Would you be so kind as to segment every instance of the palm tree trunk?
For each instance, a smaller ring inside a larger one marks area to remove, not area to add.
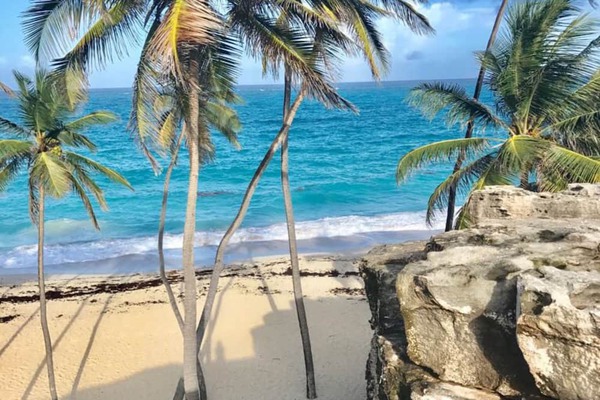
[[[255,172],[247,188],[237,214],[221,240],[216,252],[214,266],[208,291],[201,319],[198,326],[197,335],[198,343],[201,344],[205,333],[207,324],[210,319],[216,296],[220,276],[224,268],[224,254],[228,243],[243,221],[246,215],[255,191],[262,176],[280,145],[285,134],[287,133],[304,98],[304,93],[302,90],[296,98],[287,115],[283,124]]]
[[[287,226],[294,296],[304,356],[306,380],[306,395],[308,399],[313,399],[317,398],[313,359],[310,336],[307,319],[302,289],[297,247],[296,232],[292,199],[289,181],[289,154],[288,149],[289,129],[284,136],[282,141],[281,156],[281,180],[284,202]],[[286,65],[285,76],[284,93],[283,116],[285,120],[289,111],[291,95],[291,87],[292,83],[290,69]]]
[[[161,212],[159,221],[158,240],[159,266],[159,274],[168,296],[169,302],[182,333],[184,329],[184,322],[170,283],[166,277],[164,255],[164,235],[167,207],[170,181],[173,170],[177,162],[178,155],[184,135],[183,131],[177,140],[176,149],[172,156],[172,158],[166,173],[165,178],[162,201]]]
[[[45,347],[46,357],[46,362],[51,400],[58,400],[54,372],[52,343],[47,320],[47,309],[45,288],[44,265],[44,229],[45,195],[43,185],[40,185],[39,190],[38,231],[38,281],[40,301],[40,318]]]
[[[197,86],[199,66],[197,61],[192,58],[190,70],[189,111],[189,122],[187,126],[187,141],[189,152],[189,179],[186,212],[183,237],[184,298],[183,361],[183,377],[185,396],[186,400],[200,400],[200,384],[198,378],[197,360],[198,356],[198,345],[196,340],[197,296],[197,290],[194,259],[194,246],[199,169],[198,127],[198,114],[199,108]]]
[[[453,229],[453,225],[455,213],[456,201],[456,185],[449,190],[447,215],[446,222],[445,231],[449,231]],[[499,28],[501,24],[508,0],[502,0],[486,48],[487,53],[492,47],[495,41]],[[473,98],[478,100],[480,96],[485,75],[485,67],[482,65],[480,69],[476,84]],[[454,167],[453,172],[460,170],[466,156],[465,152],[463,150],[458,157]],[[474,123],[473,119],[468,121],[465,138],[471,138],[473,133]]]
[[[292,201],[289,183],[288,166],[288,134],[283,138],[281,158],[281,177],[285,208],[292,273],[294,297],[301,337],[304,355],[306,376],[307,398],[312,399],[317,398],[312,351],[308,325],[302,290],[297,247],[296,235]]]
[[[212,313],[217,292],[220,276],[224,268],[224,255],[229,242],[237,230],[241,225],[245,217],[258,184],[274,155],[278,150],[284,136],[289,131],[290,127],[305,96],[304,90],[301,90],[298,94],[290,108],[288,113],[278,133],[274,139],[255,172],[247,188],[237,214],[219,243],[215,257],[214,265],[208,290],[202,314],[196,332],[197,336],[198,350],[200,350],[208,322]],[[179,380],[173,400],[179,400],[183,399],[183,379]],[[202,357],[198,351],[198,360]]]

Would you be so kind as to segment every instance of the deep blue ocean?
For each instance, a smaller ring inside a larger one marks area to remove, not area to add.
[[[440,119],[430,121],[404,102],[408,92],[418,82],[339,83],[339,92],[360,109],[360,115],[326,109],[316,102],[305,102],[301,107],[290,133],[290,175],[301,252],[339,253],[363,251],[374,245],[430,236],[433,232],[425,225],[424,218],[427,198],[433,189],[451,170],[450,164],[429,166],[405,184],[398,186],[395,181],[395,168],[400,157],[409,150],[432,141],[459,137],[464,133],[460,127],[449,128]],[[151,271],[156,269],[156,234],[164,176],[154,174],[147,161],[137,148],[126,128],[131,106],[131,89],[103,89],[91,91],[87,110],[110,110],[119,116],[119,121],[87,132],[100,149],[93,157],[122,173],[135,188],[135,192],[101,181],[111,210],[99,213],[101,232],[93,230],[78,199],[72,196],[65,199],[49,201],[46,226],[46,263],[50,272],[104,273]],[[247,184],[280,126],[281,116],[282,86],[241,86],[238,91],[245,103],[237,107],[243,127],[240,137],[241,150],[235,149],[215,133],[216,159],[201,169],[197,225],[197,262],[208,266],[217,243],[236,212]],[[234,238],[227,259],[233,261],[286,253],[286,232],[279,178],[279,159],[278,155],[261,181],[242,229]],[[0,274],[32,272],[36,261],[36,230],[29,220],[25,177],[19,177],[0,197]],[[187,160],[184,154],[172,180],[167,225],[166,249],[168,266],[176,268],[179,264],[187,185]],[[0,96],[0,116],[18,121],[15,102]],[[472,92],[474,80],[456,81]]]

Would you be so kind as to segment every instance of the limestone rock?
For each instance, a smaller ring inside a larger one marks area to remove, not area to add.
[[[575,185],[562,194],[535,194],[513,188],[495,187],[475,194],[469,206],[475,210],[477,225],[471,229],[436,235],[430,241],[378,247],[365,257],[361,269],[372,314],[373,340],[367,364],[368,400],[494,400],[507,397],[518,399],[600,400],[600,185]]]
[[[518,289],[517,328],[518,343],[540,390],[545,394],[561,400],[592,400],[600,398],[600,272],[580,272],[564,271],[551,267],[542,267],[535,273],[525,274],[519,277]]]
[[[415,385],[411,394],[410,400],[501,400],[502,398],[496,394],[484,391],[444,382],[437,382],[435,383],[424,383],[419,385]]]
[[[515,333],[516,275],[534,268],[534,263],[526,257],[520,256],[518,252],[487,245],[479,246],[459,243],[454,247],[428,254],[427,260],[409,264],[398,275],[397,287],[408,345],[408,355],[413,362],[434,372],[441,380],[457,383],[464,386],[487,389],[507,396],[536,392],[535,386],[518,346]],[[462,232],[460,237],[468,236],[475,232]]]
[[[573,218],[586,219],[596,219],[600,217],[600,185],[586,184],[570,184],[568,190],[557,193],[535,193],[511,186],[490,186],[473,194],[468,203],[468,209],[474,225],[483,221],[490,220],[553,218],[560,218],[569,219]]]

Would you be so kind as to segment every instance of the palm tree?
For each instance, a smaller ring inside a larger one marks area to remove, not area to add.
[[[468,96],[462,87],[440,83],[423,84],[412,91],[411,102],[432,117],[445,109],[448,123],[466,122],[472,119],[477,126],[506,133],[507,138],[502,140],[491,137],[468,138],[443,141],[421,147],[403,156],[398,164],[397,178],[400,183],[412,172],[427,163],[448,159],[464,152],[470,162],[451,175],[435,189],[428,202],[427,222],[431,222],[436,211],[443,210],[453,186],[465,194],[488,185],[509,184],[519,181],[521,186],[529,189],[555,191],[562,190],[571,182],[598,182],[600,178],[600,162],[596,158],[600,153],[600,144],[597,133],[600,129],[600,61],[598,57],[600,38],[596,36],[600,21],[583,14],[570,0],[554,0],[534,1],[530,0],[510,7],[506,20],[506,29],[491,50],[480,55],[480,62],[486,70],[486,85],[494,95],[496,113],[491,108]],[[468,222],[468,215],[462,212],[456,224],[461,226]]]
[[[496,17],[485,51],[489,52],[494,44],[497,34],[501,24],[508,1],[509,0],[502,0],[499,8]],[[452,230],[455,216],[456,188],[452,187],[449,191],[448,196],[448,201],[445,231],[449,231]],[[473,99],[478,100],[480,96],[485,76],[485,69],[482,63],[479,71],[474,91]],[[465,153],[460,153],[455,163],[453,172],[457,172],[461,167],[465,157]],[[472,119],[470,119],[467,124],[465,138],[469,138],[472,137],[474,125]]]
[[[195,317],[195,311],[191,303],[195,293],[195,279],[193,275],[193,222],[196,201],[195,180],[198,167],[196,141],[199,136],[197,131],[198,93],[193,88],[199,87],[198,72],[202,70],[195,60],[194,54],[198,47],[213,42],[224,34],[241,42],[251,54],[264,56],[272,60],[283,60],[293,70],[301,75],[307,91],[302,90],[295,103],[299,106],[306,94],[331,106],[350,107],[337,93],[322,70],[315,69],[315,63],[310,60],[312,41],[302,34],[298,35],[297,27],[286,28],[277,23],[282,10],[296,10],[297,14],[316,23],[324,16],[349,9],[355,9],[344,14],[357,27],[349,33],[366,44],[365,54],[376,56],[368,58],[373,69],[378,58],[384,58],[383,45],[374,25],[374,15],[396,15],[409,25],[418,26],[423,19],[410,3],[401,0],[368,2],[352,0],[333,0],[314,2],[321,4],[320,8],[307,6],[300,0],[261,2],[246,0],[229,0],[223,3],[194,0],[129,0],[72,2],[68,0],[35,0],[26,14],[25,24],[26,40],[38,59],[52,59],[59,57],[55,64],[62,74],[74,102],[85,94],[86,72],[126,53],[128,44],[133,43],[142,31],[146,37],[135,85],[134,106],[134,121],[147,136],[154,136],[156,124],[147,112],[146,101],[155,86],[156,72],[161,76],[172,76],[188,93],[189,110],[186,120],[186,139],[191,157],[190,183],[184,233],[185,326],[184,341],[184,374],[188,381],[193,380],[195,366],[191,359],[192,346],[190,325]],[[197,386],[190,383],[186,389],[186,398],[197,398]],[[68,46],[72,31],[83,32],[73,46]],[[290,124],[285,124],[274,144],[275,151]],[[199,343],[203,333],[202,320],[197,329]],[[142,151],[150,153],[145,143],[140,141]],[[290,112],[287,119],[291,121],[296,112]]]
[[[377,8],[377,4],[340,1],[310,1],[307,5],[300,2],[287,2],[279,12],[277,27],[282,30],[292,30],[299,38],[306,37],[310,44],[309,59],[314,69],[324,71],[331,81],[335,78],[340,56],[362,54],[368,61],[374,77],[378,78],[387,67],[387,53],[374,22],[381,15],[392,16],[405,23],[418,33],[432,32],[426,19],[408,3],[403,1],[381,2],[384,8]],[[218,246],[211,280],[202,316],[198,328],[198,341],[202,341],[207,322],[210,318],[218,287],[218,281],[224,267],[223,258],[226,247],[230,239],[242,223],[260,179],[278,148],[282,146],[281,163],[281,176],[287,225],[294,295],[304,354],[307,384],[307,398],[317,398],[310,338],[302,292],[291,193],[288,174],[288,141],[289,131],[300,105],[307,95],[320,99],[319,92],[323,87],[321,83],[316,86],[304,72],[294,68],[287,57],[262,50],[263,62],[266,72],[277,73],[281,64],[284,65],[285,74],[283,106],[283,124],[255,173],[247,189],[238,213]],[[233,27],[243,26],[246,37],[255,37],[260,29],[247,23],[249,19],[242,15],[231,22]],[[334,103],[320,97],[325,106],[354,109],[348,102]],[[291,98],[293,79],[299,82],[299,90],[293,104]],[[261,44],[260,49],[270,49],[271,43]]]
[[[268,49],[270,56],[289,55],[290,64],[296,69],[303,71],[314,86],[319,88],[315,95],[337,105],[342,102],[330,85],[325,84],[324,77],[309,67],[303,51],[304,41],[295,39],[292,32],[279,29],[268,7],[260,7],[260,2],[227,0],[225,14],[215,11],[209,2],[197,0],[128,0],[81,2],[73,3],[69,0],[35,0],[27,12],[24,24],[27,42],[37,58],[50,60],[59,57],[54,63],[61,73],[73,102],[85,96],[86,72],[124,54],[129,43],[135,43],[141,32],[145,33],[144,57],[140,61],[134,90],[134,120],[146,137],[153,136],[155,128],[146,103],[154,89],[157,77],[172,76],[188,95],[185,131],[190,157],[190,178],[184,235],[183,252],[185,298],[184,311],[184,362],[185,392],[188,399],[198,399],[197,366],[194,361],[199,352],[196,337],[196,286],[193,257],[193,241],[197,192],[199,121],[199,78],[202,68],[196,56],[199,48],[223,37],[225,26],[227,35],[255,48]],[[72,31],[83,32],[73,46],[68,46]],[[254,28],[252,36],[238,34],[248,30],[248,25]],[[142,150],[149,154],[145,143],[140,141]],[[235,30],[231,28],[232,20],[239,21]]]
[[[214,149],[208,128],[212,128],[225,136],[234,146],[239,147],[237,136],[242,126],[235,111],[228,106],[227,102],[240,102],[231,87],[226,83],[229,79],[221,79],[220,71],[228,71],[219,64],[223,61],[215,57],[209,67],[201,76],[204,88],[216,87],[200,94],[203,99],[199,108],[199,115],[203,125],[206,129],[201,130],[200,143],[200,164],[211,160],[214,154]],[[161,121],[158,138],[160,150],[166,147],[170,148],[170,155],[171,159],[165,177],[161,212],[159,222],[158,244],[159,258],[159,272],[167,293],[172,309],[183,334],[184,322],[176,300],[165,272],[163,245],[164,232],[170,177],[177,162],[178,154],[185,136],[182,132],[176,139],[175,136],[176,129],[180,125],[185,126],[185,118],[181,111],[185,109],[186,100],[186,94],[173,82],[166,87],[166,93],[162,93],[156,100],[162,106],[155,108]],[[201,396],[206,399],[206,391],[200,363],[198,358],[198,373]],[[184,397],[182,382],[178,385],[180,396]],[[210,101],[211,97],[216,99]]]
[[[110,113],[103,111],[92,112],[69,122],[67,119],[72,111],[69,105],[65,92],[53,75],[41,70],[37,70],[34,81],[18,72],[13,73],[20,91],[15,93],[5,90],[10,95],[17,98],[22,124],[0,117],[0,131],[14,135],[15,139],[0,139],[0,191],[5,190],[10,181],[22,171],[26,170],[28,177],[29,201],[29,211],[31,219],[38,228],[38,279],[40,302],[40,318],[45,346],[50,395],[51,399],[58,399],[54,373],[51,336],[48,327],[44,272],[44,233],[45,201],[46,197],[61,198],[72,192],[80,198],[95,228],[100,229],[89,195],[90,193],[102,208],[106,210],[106,202],[102,190],[92,178],[90,173],[97,173],[115,182],[131,188],[128,182],[116,172],[88,158],[69,150],[69,148],[95,151],[96,147],[91,140],[79,132],[90,126],[111,122],[116,118]]]

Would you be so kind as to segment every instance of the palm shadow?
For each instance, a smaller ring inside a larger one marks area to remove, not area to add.
[[[83,300],[79,306],[75,314],[70,318],[68,323],[63,329],[57,338],[53,341],[52,345],[52,349],[54,352],[60,344],[67,333],[78,318],[81,314],[86,305],[88,300],[92,296],[86,296]],[[21,399],[24,400],[28,399],[43,370],[46,368],[45,356],[37,368],[30,381]]]
[[[99,314],[97,319],[92,329],[88,343],[85,350],[72,386],[71,393],[70,397],[74,400],[77,398],[77,394],[80,383],[95,340],[98,330],[110,303],[113,298],[114,298],[115,294],[111,294],[106,300],[102,309]]]
[[[11,345],[14,341],[27,326],[34,318],[37,313],[40,311],[39,305],[34,311],[22,324],[14,333],[2,347],[0,350],[0,358],[4,353]],[[61,282],[60,286],[67,286],[71,282],[79,277],[78,275],[62,282]],[[9,293],[12,287],[8,287],[0,296],[0,304],[3,298]]]

